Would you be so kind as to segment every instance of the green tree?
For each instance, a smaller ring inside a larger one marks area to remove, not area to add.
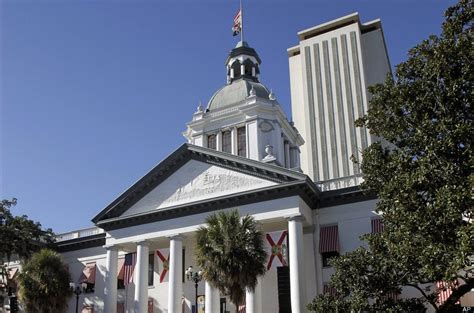
[[[368,242],[368,249],[361,248],[333,260],[335,272],[330,282],[340,295],[339,298],[318,297],[307,307],[317,312],[347,306],[356,311],[383,312],[423,311],[422,304],[432,306],[436,312],[452,312],[459,298],[474,287],[474,270],[470,258],[474,256],[473,196],[473,156],[471,151],[473,132],[473,118],[471,106],[473,102],[474,51],[472,46],[473,8],[472,0],[463,0],[446,11],[441,35],[430,37],[409,51],[408,60],[397,66],[394,78],[388,77],[385,83],[369,88],[372,95],[367,115],[357,122],[357,126],[367,127],[371,133],[385,139],[382,143],[373,144],[363,152],[362,169],[365,181],[361,186],[365,191],[377,194],[379,199],[375,210],[383,216],[384,230],[383,234],[370,234],[362,237]],[[444,304],[436,302],[438,290],[432,284],[438,281],[445,281],[454,292]],[[400,292],[403,287],[416,289],[418,297],[394,302],[389,295],[394,292]]]
[[[238,211],[235,210],[230,212],[220,212],[209,216],[206,220],[207,225],[199,229],[197,233],[196,259],[198,264],[202,270],[204,279],[217,288],[224,294],[229,295],[231,302],[237,306],[243,301],[246,289],[254,290],[257,284],[257,278],[265,273],[265,267],[266,253],[264,249],[263,235],[258,224],[253,217],[249,216],[240,217]]]
[[[8,284],[8,270],[6,265],[13,257],[20,260],[24,260],[30,257],[33,252],[37,251],[42,247],[48,246],[54,242],[54,235],[51,229],[43,230],[40,223],[30,220],[26,215],[18,216],[14,216],[10,209],[17,204],[17,199],[13,198],[12,200],[4,200],[0,201],[0,281],[7,283],[0,284],[0,301],[5,296],[6,288]]]
[[[26,312],[51,313],[56,313],[65,312],[67,308],[68,299],[71,295],[69,284],[71,277],[67,267],[58,253],[49,249],[42,249],[32,255],[30,259],[24,264],[22,271],[19,277],[19,295],[20,301],[24,306]]]

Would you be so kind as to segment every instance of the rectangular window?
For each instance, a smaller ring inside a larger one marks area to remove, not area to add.
[[[208,135],[207,140],[208,140],[207,145],[208,148],[216,150],[216,135]]]
[[[231,132],[229,131],[226,131],[222,132],[222,150],[223,152],[232,153],[232,147]]]
[[[243,156],[246,157],[246,129],[245,127],[241,127],[237,129],[237,153],[239,156]]]
[[[153,254],[149,254],[148,269],[148,286],[153,286],[154,284],[154,254],[152,253]]]

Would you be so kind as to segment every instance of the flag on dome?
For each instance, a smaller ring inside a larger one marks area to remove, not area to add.
[[[242,11],[240,8],[239,10],[235,16],[234,19],[233,28],[232,26],[233,36],[234,36],[238,35],[242,30]]]

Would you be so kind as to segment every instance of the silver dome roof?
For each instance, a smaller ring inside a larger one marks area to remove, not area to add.
[[[252,88],[253,87],[256,96],[262,98],[269,99],[270,91],[261,83],[243,78],[234,81],[218,90],[211,98],[209,102],[207,107],[207,111],[211,111],[216,110],[222,108],[231,106],[244,100],[249,96]]]

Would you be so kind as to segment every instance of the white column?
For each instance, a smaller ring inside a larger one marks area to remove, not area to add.
[[[219,312],[220,308],[219,307],[220,304],[219,291],[206,281],[205,284],[205,313],[214,313]]]
[[[222,151],[222,132],[218,132],[216,135],[216,150],[218,151]]]
[[[292,313],[299,313],[304,312],[305,305],[303,295],[304,270],[303,261],[303,216],[296,216],[288,218],[289,257],[290,277],[290,289]]]
[[[256,306],[255,291],[251,291],[247,289],[246,292],[246,313],[256,313]]]
[[[246,292],[246,313],[262,313],[262,304],[261,297],[262,299],[261,288],[261,282],[262,278],[260,275],[257,280],[258,280],[258,282],[256,286],[254,291],[252,292],[247,289]]]
[[[285,152],[284,150],[285,160],[285,166],[286,168],[290,168],[290,150],[288,141],[285,140],[284,142],[284,146]]]
[[[241,75],[243,76],[245,73],[245,65],[243,64],[241,64]]]
[[[169,273],[169,280],[168,303],[168,312],[173,313],[177,313],[181,311],[182,285],[182,261],[182,236],[177,235],[170,237],[170,250]]]
[[[234,126],[231,130],[231,140],[232,146],[231,151],[232,154],[237,155],[237,130]]]
[[[104,299],[104,312],[116,312],[117,308],[117,272],[118,260],[118,246],[106,246],[106,263],[105,276]]]
[[[135,267],[134,280],[135,284],[134,301],[135,313],[143,313],[147,312],[148,298],[148,271],[149,249],[149,243],[145,241],[137,242],[137,262]]]

